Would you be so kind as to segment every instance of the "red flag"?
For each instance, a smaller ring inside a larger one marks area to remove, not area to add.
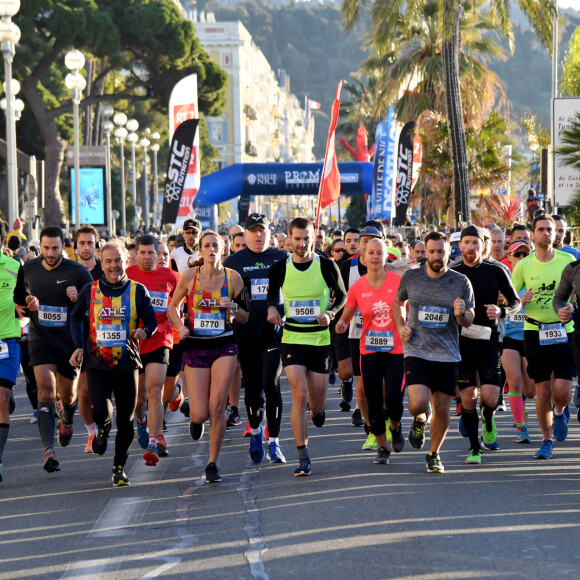
[[[326,151],[322,175],[319,188],[318,201],[315,229],[317,230],[320,211],[338,199],[340,195],[340,175],[337,162],[335,148],[335,129],[338,121],[342,81],[339,81],[332,107],[331,118]]]

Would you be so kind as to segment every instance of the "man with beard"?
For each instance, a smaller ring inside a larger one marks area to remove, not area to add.
[[[470,439],[470,454],[466,460],[467,464],[481,464],[481,447],[479,439],[479,419],[477,411],[478,377],[481,391],[483,426],[483,443],[489,449],[500,449],[496,442],[497,434],[494,413],[498,405],[501,388],[500,358],[501,352],[499,338],[498,321],[518,311],[521,305],[520,299],[512,284],[508,274],[501,267],[483,259],[484,233],[481,228],[471,225],[461,231],[460,247],[462,252],[462,262],[451,267],[452,269],[466,276],[471,282],[475,298],[475,318],[470,328],[461,329],[460,343],[461,361],[459,365],[459,386],[462,402],[462,409],[460,423],[460,433]],[[505,300],[503,307],[497,305],[500,292]]]
[[[426,266],[405,272],[401,280],[393,313],[398,332],[404,344],[404,355],[405,377],[409,400],[409,412],[415,417],[409,435],[409,442],[414,449],[421,449],[425,441],[426,414],[428,410],[430,394],[433,402],[433,415],[430,427],[430,443],[429,452],[426,456],[426,468],[429,473],[442,473],[445,469],[438,454],[449,427],[449,414],[450,402],[455,393],[458,374],[458,364],[461,359],[459,348],[459,328],[471,326],[474,318],[474,303],[473,290],[469,281],[465,276],[448,269],[450,246],[447,236],[438,232],[430,232],[425,238],[426,256]],[[406,309],[409,305],[409,314],[406,320]]]
[[[567,224],[565,218],[559,215],[553,215],[552,217],[554,221],[555,229],[555,233],[553,245],[554,249],[562,251],[572,255],[575,260],[580,259],[580,250],[564,244],[564,239],[566,235]]]
[[[181,273],[189,267],[189,261],[194,262],[197,258],[197,246],[200,234],[202,229],[200,221],[196,219],[185,219],[183,226],[183,236],[186,243],[182,246],[174,249],[171,254],[172,260],[172,266],[175,271]]]
[[[69,360],[75,348],[70,329],[70,315],[81,289],[93,281],[88,269],[79,263],[63,258],[64,235],[61,229],[55,226],[50,226],[43,229],[40,235],[41,257],[26,263],[24,267],[24,279],[32,297],[29,301],[30,321],[29,342],[30,363],[34,369],[38,391],[38,426],[45,453],[43,467],[49,473],[59,471],[60,467],[54,451],[55,417],[55,400],[58,392],[63,405],[58,432],[58,442],[63,448],[70,443],[73,433],[73,418],[77,405],[77,384],[78,369],[71,366]]]

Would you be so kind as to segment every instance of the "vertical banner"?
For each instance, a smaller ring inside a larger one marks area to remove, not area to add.
[[[388,124],[388,119],[384,119],[377,125],[375,139],[373,169],[373,178],[372,193],[367,203],[367,219],[372,219],[382,221],[383,217],[383,200],[385,191],[384,187],[385,175],[385,162],[387,142]]]
[[[396,214],[395,225],[399,226],[403,226],[405,222],[408,205],[408,201],[411,191],[413,168],[413,134],[415,123],[410,121],[402,129],[398,142],[397,171],[396,184],[395,207]]]
[[[195,119],[189,119],[180,124],[173,135],[170,146],[166,180],[163,199],[162,224],[175,224],[179,219],[179,213],[182,207],[183,196],[189,175],[189,171],[192,165],[191,161],[194,154],[194,143],[196,139],[199,120]],[[183,223],[185,217],[179,222],[179,226]]]
[[[189,120],[197,120],[199,116],[197,96],[197,75],[193,74],[182,79],[174,86],[169,103],[169,138],[171,139],[181,124]],[[194,138],[193,145],[176,219],[172,223],[179,228],[188,217],[194,217],[193,204],[200,185],[199,131],[197,131]]]
[[[393,211],[393,201],[395,190],[395,174],[397,151],[398,124],[396,120],[394,106],[389,111],[387,119],[388,123],[386,142],[384,173],[384,193],[382,201],[382,220],[391,222]]]
[[[412,193],[419,177],[422,161],[422,139],[420,135],[415,135],[413,139],[413,161],[412,172],[411,191]]]

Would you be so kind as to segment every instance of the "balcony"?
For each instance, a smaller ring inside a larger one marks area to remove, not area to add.
[[[251,120],[257,120],[257,114],[254,108],[247,104],[245,105],[244,106],[243,111],[247,118]]]

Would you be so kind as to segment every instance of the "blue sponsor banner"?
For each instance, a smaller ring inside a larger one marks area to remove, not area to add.
[[[387,145],[388,123],[388,119],[385,119],[377,125],[375,139],[373,166],[373,183],[372,194],[370,200],[369,209],[367,209],[367,219],[383,220],[383,200],[384,196],[385,166],[385,161]]]
[[[387,119],[388,121],[384,168],[383,193],[382,220],[391,220],[393,209],[393,194],[395,174],[395,166],[397,129],[397,125],[394,106],[389,111]]]

